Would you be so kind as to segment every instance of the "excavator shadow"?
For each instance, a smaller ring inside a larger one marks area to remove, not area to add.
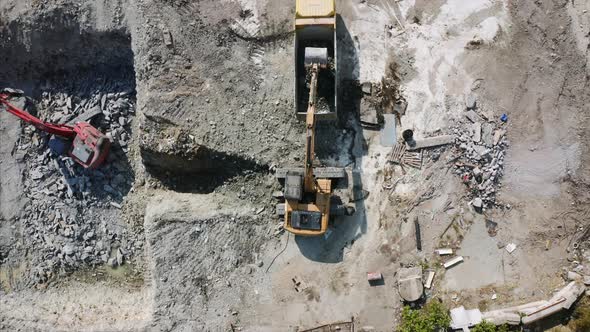
[[[339,105],[338,116],[339,120],[337,124],[331,124],[322,123],[318,125],[318,136],[316,142],[316,148],[317,158],[329,166],[347,167],[349,175],[348,180],[340,180],[336,185],[335,194],[339,196],[342,202],[355,207],[355,213],[350,216],[340,216],[332,217],[328,230],[323,236],[311,237],[296,236],[295,241],[302,255],[311,260],[327,263],[337,263],[343,261],[345,251],[351,248],[357,240],[367,232],[367,220],[365,210],[365,202],[368,192],[363,190],[362,173],[362,159],[367,153],[367,144],[363,135],[359,114],[361,98],[359,79],[358,43],[353,39],[342,17],[337,14],[337,32],[339,72],[339,89],[338,93]]]
[[[124,198],[130,191],[135,180],[135,174],[127,156],[119,145],[113,145],[107,159],[103,165],[97,169],[85,169],[81,166],[73,163],[69,158],[57,158],[56,162],[60,170],[62,178],[69,188],[73,189],[73,196],[83,200],[85,195],[89,195],[101,201],[109,197],[116,202],[122,202]],[[82,190],[79,189],[86,188]]]
[[[142,153],[143,160],[150,175],[161,181],[168,188],[179,192],[204,194],[213,192],[218,187],[224,185],[231,186],[232,179],[243,177],[246,182],[250,178],[255,178],[258,173],[268,173],[269,169],[267,165],[261,165],[254,160],[243,158],[239,156],[217,151],[209,151],[205,157],[201,156],[199,161],[195,161],[193,158],[180,158],[170,155],[155,155],[153,151],[144,151]],[[166,169],[162,169],[157,165],[162,163],[166,165]],[[174,172],[170,169],[174,165]],[[188,159],[193,161],[187,162]]]

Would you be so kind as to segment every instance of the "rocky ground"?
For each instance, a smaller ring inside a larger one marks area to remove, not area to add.
[[[47,121],[66,122],[84,114],[94,113],[93,123],[111,138],[114,146],[104,166],[91,172],[49,151],[48,137],[5,112],[0,113],[0,329],[9,330],[291,331],[354,318],[360,330],[392,331],[396,325],[401,305],[395,278],[400,267],[423,266],[438,272],[428,297],[439,297],[449,306],[496,308],[544,298],[576,273],[589,274],[589,174],[589,17],[587,3],[559,0],[542,2],[470,1],[354,1],[338,4],[338,55],[340,87],[339,122],[318,125],[318,164],[347,167],[350,178],[337,186],[343,202],[356,207],[355,215],[336,219],[325,238],[296,238],[284,232],[275,214],[273,193],[281,188],[272,174],[277,167],[300,165],[303,157],[303,124],[295,118],[292,37],[292,1],[83,0],[9,1],[0,2],[0,86],[24,90],[25,97],[12,99],[15,104]],[[391,160],[392,146],[383,146],[379,126],[367,126],[364,116],[382,122],[385,114],[396,114],[397,135],[410,128],[416,140],[446,134],[454,136],[450,145],[418,151],[421,164],[412,168]],[[452,247],[466,261],[446,272],[433,249]],[[385,284],[374,288],[366,282],[366,272],[382,272]],[[414,220],[422,226],[422,251],[416,250]],[[546,322],[534,327],[539,331],[563,322]],[[512,254],[505,250],[510,242],[518,247]]]

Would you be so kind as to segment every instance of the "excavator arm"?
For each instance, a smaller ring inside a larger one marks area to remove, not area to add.
[[[7,101],[12,94],[4,93],[0,93],[0,105],[5,105],[6,111],[16,116],[27,123],[32,125],[40,130],[62,138],[71,143],[67,149],[68,155],[85,168],[94,169],[101,165],[109,153],[111,142],[104,134],[90,124],[85,122],[77,122],[74,127],[63,124],[55,124],[44,122],[38,118],[14,106]]]
[[[317,93],[317,86],[319,66],[318,64],[313,64],[311,71],[310,94],[306,118],[306,143],[305,162],[304,185],[305,192],[316,192],[315,184],[313,172],[313,166],[315,146],[315,116]]]
[[[73,127],[67,125],[59,124],[55,124],[44,122],[36,117],[14,106],[8,102],[10,95],[3,92],[0,96],[0,104],[2,104],[6,107],[6,111],[16,116],[27,123],[32,125],[38,129],[48,133],[69,139],[73,139],[76,135]]]

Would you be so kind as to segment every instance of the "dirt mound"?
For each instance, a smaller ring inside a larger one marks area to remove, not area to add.
[[[148,248],[148,260],[152,268],[152,281],[154,289],[155,312],[154,313],[155,323],[164,329],[206,330],[227,326],[237,318],[231,312],[236,308],[232,305],[239,302],[241,293],[248,283],[253,282],[251,273],[262,265],[258,260],[258,252],[270,235],[267,221],[252,209],[245,206],[232,210],[230,198],[214,195],[189,195],[167,194],[163,196],[156,196],[148,208],[145,220]]]

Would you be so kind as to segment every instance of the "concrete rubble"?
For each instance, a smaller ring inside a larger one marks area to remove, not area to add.
[[[24,126],[24,134],[16,147],[18,155],[27,165],[24,183],[24,195],[30,200],[20,215],[22,227],[32,245],[40,254],[32,257],[35,264],[34,274],[25,279],[30,283],[46,283],[54,274],[67,272],[86,266],[94,266],[106,263],[113,267],[124,264],[126,257],[142,249],[142,241],[134,235],[130,237],[125,229],[117,225],[118,213],[111,211],[115,207],[121,208],[120,202],[131,187],[134,176],[126,163],[131,130],[130,124],[135,114],[133,87],[116,84],[100,86],[94,91],[120,91],[107,93],[96,92],[86,93],[82,91],[58,92],[43,92],[36,108],[42,120],[57,123],[66,123],[80,119],[97,118],[94,124],[114,142],[107,164],[98,170],[86,170],[68,157],[54,155],[48,145],[49,135],[34,130],[32,126]]]
[[[498,119],[487,118],[483,115],[478,114],[476,110],[471,108],[464,112],[464,117],[453,130],[456,137],[455,143],[456,153],[454,158],[455,174],[459,175],[462,181],[468,189],[469,194],[473,199],[473,204],[476,209],[490,208],[496,206],[496,192],[501,186],[499,179],[503,176],[505,149],[510,146],[505,134],[505,124]]]
[[[424,286],[422,280],[422,267],[412,267],[410,268],[403,268],[399,270],[398,275],[398,287],[399,293],[402,299],[407,302],[414,302],[420,299],[424,292]]]
[[[579,282],[573,281],[554,294],[549,300],[543,301],[536,301],[525,304],[507,308],[489,311],[483,313],[476,309],[466,311],[463,307],[456,308],[451,310],[452,321],[451,326],[454,329],[461,329],[469,332],[469,328],[483,321],[487,321],[496,325],[502,325],[506,324],[511,325],[530,324],[560,311],[569,309],[585,291],[584,285]]]

